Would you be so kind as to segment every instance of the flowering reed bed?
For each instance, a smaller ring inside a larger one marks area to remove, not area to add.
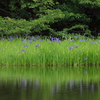
[[[11,37],[10,39],[1,39],[0,42],[0,65],[3,66],[99,66],[100,64],[100,41],[99,39],[93,40],[95,39],[85,38],[80,38],[76,40],[74,39],[68,39],[61,41],[57,38],[51,38],[51,40],[47,39],[42,39],[44,40],[37,38],[33,37],[29,39],[15,38],[15,39]]]

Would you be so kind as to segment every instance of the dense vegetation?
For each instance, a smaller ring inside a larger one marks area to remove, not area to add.
[[[100,31],[100,0],[1,0],[0,5],[0,35],[2,36],[9,35],[13,35],[22,36],[23,34],[36,35],[56,36],[59,36],[66,35],[73,32],[76,33],[82,33],[80,34],[86,33],[89,35],[98,35],[98,34]]]
[[[0,66],[47,66],[45,67],[50,66],[99,66],[100,64],[100,39],[92,39],[84,36],[78,35],[73,35],[73,37],[71,37],[75,39],[70,39],[70,38],[66,40],[62,41],[59,40],[59,38],[51,38],[51,40],[47,39],[49,38],[43,39],[40,38],[42,37],[33,37],[29,38],[29,36],[27,36],[23,38],[15,38],[11,37],[8,39],[1,39],[0,42],[0,55],[1,53],[0,60]],[[95,48],[97,49],[94,49]]]

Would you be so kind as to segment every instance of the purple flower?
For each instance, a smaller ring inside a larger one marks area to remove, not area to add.
[[[74,36],[76,38],[79,36]]]
[[[80,40],[81,43],[83,40]]]
[[[95,44],[98,44],[98,42],[95,42]]]
[[[33,38],[28,38],[30,40]]]
[[[94,37],[94,35],[91,36]]]
[[[34,38],[34,42],[35,41],[38,39]]]
[[[84,58],[84,60],[87,60],[87,58]]]
[[[77,33],[80,35],[82,33]]]
[[[89,44],[98,44],[98,42],[92,42]]]
[[[36,47],[39,47],[40,44],[36,44]]]
[[[28,36],[28,34],[25,34],[23,35]]]
[[[30,40],[29,43],[32,43],[32,40]]]
[[[42,41],[42,39],[39,40]]]
[[[75,47],[78,48],[78,46]]]
[[[85,40],[88,41],[88,39]]]
[[[21,39],[21,41],[24,41],[24,39]]]
[[[85,36],[87,33],[84,33]]]
[[[71,39],[71,41],[74,41],[74,39]]]
[[[59,38],[55,38],[56,41],[60,41]]]
[[[95,44],[95,42],[91,42],[90,44]]]
[[[55,37],[50,38],[51,41],[60,41],[59,38]]]
[[[87,74],[87,71],[84,71],[84,74]]]
[[[76,33],[71,33],[74,34]]]
[[[22,51],[23,52],[25,52],[24,48]]]
[[[65,35],[62,35],[63,38]]]
[[[74,48],[69,48],[69,50],[72,50]]]
[[[9,56],[12,57],[12,55]]]
[[[14,38],[13,37],[8,40],[11,41],[14,39]]]
[[[100,35],[100,32],[97,34]]]
[[[54,37],[53,37],[49,40],[54,41]]]
[[[24,45],[24,47],[28,47],[28,45]]]

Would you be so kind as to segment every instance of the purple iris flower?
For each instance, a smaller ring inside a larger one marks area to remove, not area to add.
[[[87,60],[87,58],[84,58],[84,60]]]
[[[85,40],[88,41],[88,39]]]
[[[24,39],[21,39],[21,41],[24,41]]]
[[[74,41],[74,39],[71,39],[71,41]]]
[[[85,36],[87,33],[84,33]]]
[[[40,44],[36,44],[36,47],[39,47]]]
[[[13,37],[8,40],[11,41],[14,39],[14,38]]]
[[[55,37],[53,37],[49,40],[54,41],[60,41],[59,38]]]
[[[95,44],[95,42],[91,42],[90,44]]]
[[[74,48],[71,48],[73,47],[69,48],[71,50]]]
[[[42,41],[42,39],[39,40]]]
[[[49,40],[54,41],[54,37],[53,37]]]
[[[75,47],[78,48],[78,46]]]
[[[95,42],[95,44],[98,44],[98,42]]]
[[[60,41],[59,38],[54,39],[57,41]]]
[[[98,42],[92,42],[89,44],[98,44]]]
[[[30,40],[29,43],[32,43],[32,40]]]
[[[97,34],[100,35],[100,32]]]
[[[87,74],[87,71],[84,71],[84,74]]]
[[[34,38],[34,42],[35,41],[38,39]]]
[[[64,37],[66,35],[61,35]]]
[[[28,47],[28,45],[24,45],[24,47]]]
[[[80,40],[81,43],[83,40]]]
[[[24,48],[22,51],[23,52],[25,52]]]
[[[25,34],[23,35],[28,36],[28,34]]]
[[[30,40],[33,38],[28,38]]]

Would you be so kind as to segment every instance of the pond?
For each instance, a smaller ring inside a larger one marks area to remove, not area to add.
[[[98,67],[49,67],[51,68],[37,67],[0,67],[0,100],[100,100],[100,68]]]

